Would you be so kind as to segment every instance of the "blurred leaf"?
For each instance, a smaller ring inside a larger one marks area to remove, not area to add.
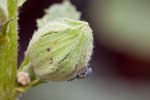
[[[18,0],[18,7],[20,7],[24,4],[26,0]]]
[[[44,17],[40,19],[37,20],[37,23],[39,28],[43,26],[48,22],[57,18],[67,18],[76,19],[80,19],[80,14],[81,16],[80,12],[77,11],[75,6],[70,3],[69,1],[66,1],[61,4],[55,4],[51,6],[51,7],[46,10],[46,13]]]

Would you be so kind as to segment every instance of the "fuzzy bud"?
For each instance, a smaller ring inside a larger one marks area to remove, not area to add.
[[[29,62],[36,77],[38,79],[46,81],[63,81],[68,80],[74,77],[76,77],[80,70],[88,66],[88,63],[91,57],[93,48],[93,38],[92,31],[87,22],[75,20],[67,19],[56,19],[58,20],[50,21],[48,24],[41,28],[36,32],[34,34],[29,44],[28,48],[26,52],[26,56],[29,60],[27,61]]]

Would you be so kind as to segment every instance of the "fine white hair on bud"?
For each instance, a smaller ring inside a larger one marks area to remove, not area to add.
[[[93,38],[92,31],[90,27],[87,22],[83,21],[69,19],[61,18],[62,19],[58,19],[51,21],[36,32],[34,34],[30,42],[26,52],[26,56],[23,71],[26,70],[29,72],[34,72],[29,74],[33,74],[35,78],[44,81],[64,81],[74,78],[72,77],[76,77],[79,71],[85,68],[87,68],[89,61],[90,61],[93,49]],[[31,71],[28,70],[29,68],[33,70]]]
[[[17,76],[17,82],[22,85],[24,86],[29,84],[30,82],[30,78],[28,73],[26,72],[19,72]]]

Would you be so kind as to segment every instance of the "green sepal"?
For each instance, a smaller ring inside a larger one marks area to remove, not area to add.
[[[13,21],[13,18],[11,18],[5,22],[0,28],[0,35],[5,36],[6,36],[9,30],[9,26],[12,21]]]

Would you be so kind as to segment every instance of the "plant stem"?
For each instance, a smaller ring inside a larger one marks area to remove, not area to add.
[[[9,14],[9,18],[13,18],[13,20],[11,24],[10,22],[9,30],[7,34],[7,37],[8,41],[1,41],[3,37],[0,37],[1,38],[0,41],[0,100],[15,100],[16,98],[16,89],[15,91],[16,83],[16,75],[17,59],[17,49],[18,45],[17,40],[18,39],[17,32],[17,1],[19,0],[7,0],[8,2],[8,8]]]

